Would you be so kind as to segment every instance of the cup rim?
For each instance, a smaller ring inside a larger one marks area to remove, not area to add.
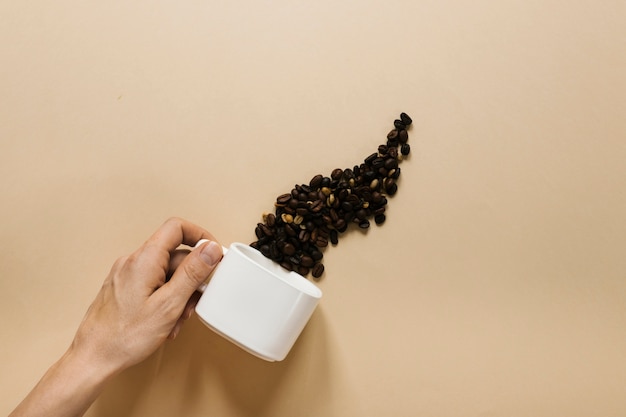
[[[258,250],[248,245],[239,242],[235,242],[230,245],[230,250],[234,250],[240,254],[246,261],[254,264],[260,267],[270,275],[275,278],[296,289],[301,292],[306,294],[319,300],[322,296],[322,290],[310,281],[301,275],[292,271],[288,271],[269,258],[267,258]]]

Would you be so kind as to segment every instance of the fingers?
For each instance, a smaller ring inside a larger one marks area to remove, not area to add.
[[[184,322],[190,318],[201,295],[197,290],[188,301],[182,314],[177,321],[175,325],[168,336],[168,339],[172,339],[176,338],[181,329]]]
[[[162,286],[157,292],[162,296],[167,297],[170,302],[180,306],[181,313],[184,307],[196,290],[209,276],[222,257],[222,249],[220,245],[214,241],[209,241],[201,245],[189,253],[176,269],[168,283]]]
[[[181,264],[186,257],[191,251],[187,249],[177,249],[171,254],[169,263],[168,267],[167,276],[166,280],[169,280],[175,271]]]
[[[186,220],[179,218],[170,218],[146,241],[145,246],[154,246],[161,250],[172,252],[181,244],[192,246],[201,239],[208,239],[214,241],[216,240],[210,232]]]

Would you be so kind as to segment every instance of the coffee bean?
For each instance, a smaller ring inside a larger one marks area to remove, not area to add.
[[[285,244],[282,250],[283,253],[288,256],[294,255],[296,253],[296,249],[295,246],[289,243]]]
[[[273,230],[265,224],[260,223],[259,226],[264,235],[264,236],[271,237],[273,236]]]
[[[392,129],[387,135],[387,139],[392,141],[397,139],[399,131],[396,129]]]
[[[410,116],[405,113],[404,112],[400,114],[400,118],[403,124],[404,124],[407,126],[411,125],[412,124],[412,120]]]
[[[395,121],[394,119],[394,125],[396,129],[401,130],[406,129],[406,125],[400,119],[396,119]]]
[[[391,158],[387,158],[384,162],[384,167],[388,170],[394,169],[398,167],[398,162],[396,159],[389,157]]]
[[[266,216],[265,221],[268,227],[272,228],[275,226],[276,216],[273,214],[271,213]]]
[[[322,210],[324,206],[324,202],[321,200],[316,200],[316,201],[312,203],[309,209],[312,213],[318,213]]]
[[[314,278],[320,278],[324,271],[324,265],[321,263],[316,263],[313,267],[311,272]]]
[[[369,165],[378,157],[378,153],[373,153],[364,160],[365,164]]]
[[[305,242],[309,241],[310,237],[311,236],[309,231],[305,229],[306,230],[301,230],[298,236],[299,241],[301,242]]]
[[[338,231],[333,229],[333,230],[330,231],[330,240],[333,245],[339,244],[338,243]]]
[[[375,219],[375,223],[378,225],[383,224],[386,219],[386,218],[385,214],[380,214],[376,215],[374,219]]]
[[[301,265],[307,267],[312,267],[314,264],[314,260],[312,257],[305,255],[301,257],[300,263]]]
[[[277,202],[279,205],[283,205],[287,204],[292,197],[291,194],[283,194],[278,197],[277,198]]]
[[[404,144],[407,143],[408,139],[408,134],[406,130],[400,130],[398,134],[398,141],[400,144]]]
[[[320,188],[323,178],[324,177],[320,174],[318,174],[311,179],[309,184],[311,188],[315,190]]]
[[[383,184],[386,192],[389,195],[393,195],[396,193],[397,189],[397,184],[396,184],[394,179],[390,178],[386,178]]]
[[[321,247],[326,247],[328,244],[328,240],[325,238],[321,236],[318,236],[315,242],[316,246]]]
[[[339,180],[342,178],[343,174],[343,170],[339,168],[337,168],[332,171],[331,176],[330,178],[334,180]]]
[[[370,227],[370,222],[366,219],[362,220],[358,224],[361,229],[366,229]]]
[[[401,147],[401,154],[407,156],[405,155],[409,155],[410,151],[410,145],[407,143],[403,143]]]

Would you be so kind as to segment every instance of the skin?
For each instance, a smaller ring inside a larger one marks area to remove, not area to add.
[[[82,416],[99,395],[108,381],[125,369],[142,361],[152,354],[168,339],[175,339],[185,320],[190,317],[199,297],[197,289],[209,276],[222,257],[222,248],[209,232],[183,219],[173,218],[167,221],[135,252],[116,261],[93,302],[87,311],[68,350],[45,374],[39,382],[8,417],[69,417]],[[194,246],[201,238],[209,240],[192,251],[179,249],[180,244]]]

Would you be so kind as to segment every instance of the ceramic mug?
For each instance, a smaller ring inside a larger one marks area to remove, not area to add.
[[[297,273],[288,271],[250,246],[242,243],[233,243],[228,249],[224,247],[224,257],[215,269],[208,283],[198,288],[203,293],[195,308],[196,313],[203,323],[214,331],[250,353],[267,361],[280,361],[285,358],[310,318],[322,295],[322,291],[313,283]],[[201,240],[195,245],[197,247],[207,240]]]

